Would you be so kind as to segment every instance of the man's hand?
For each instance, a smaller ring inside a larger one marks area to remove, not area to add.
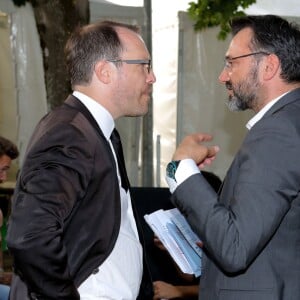
[[[180,160],[184,159],[189,158],[193,159],[198,166],[202,168],[206,165],[210,165],[213,160],[215,159],[216,155],[219,150],[219,146],[206,146],[202,143],[208,142],[212,140],[212,135],[206,134],[196,133],[198,134],[187,135],[182,141],[177,148],[173,156],[172,160]]]
[[[162,281],[157,281],[153,282],[154,297],[153,298],[154,300],[167,299],[172,299],[177,298],[182,296],[181,293],[180,289],[179,289],[175,286]]]
[[[153,238],[154,245],[160,249],[160,250],[167,251],[165,247],[158,237],[155,235],[154,236],[154,240]]]

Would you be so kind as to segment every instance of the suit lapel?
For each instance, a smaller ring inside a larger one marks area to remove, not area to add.
[[[104,135],[102,131],[98,125],[96,121],[92,115],[82,102],[72,95],[68,95],[70,96],[65,100],[64,104],[72,107],[82,113],[85,117],[90,123],[94,128],[100,136],[106,140]]]

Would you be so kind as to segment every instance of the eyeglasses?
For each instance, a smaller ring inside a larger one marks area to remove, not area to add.
[[[226,57],[224,61],[224,68],[229,69],[231,69],[232,65],[232,62],[237,59],[243,58],[256,55],[270,55],[270,53],[262,51],[257,52],[249,53],[244,55],[233,57]]]
[[[113,62],[124,62],[128,64],[136,64],[147,65],[147,70],[149,74],[152,68],[151,61],[151,59],[142,60],[142,59],[129,60],[115,59],[110,59],[106,61]]]

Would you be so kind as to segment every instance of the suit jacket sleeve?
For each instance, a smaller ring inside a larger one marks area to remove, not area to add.
[[[195,230],[203,240],[205,248],[209,254],[222,269],[228,272],[237,272],[246,268],[259,253],[272,237],[291,206],[294,198],[299,197],[299,166],[297,162],[299,154],[299,133],[289,121],[279,115],[263,119],[249,132],[226,177],[220,195],[216,194],[205,181],[201,174],[194,175],[178,186],[173,196],[173,200],[186,217]]]
[[[69,124],[60,124],[59,127],[53,127],[41,135],[38,129],[32,139],[31,147],[28,151],[26,159],[19,178],[13,201],[13,205],[8,234],[8,246],[14,256],[16,272],[22,277],[26,279],[26,283],[30,292],[40,295],[41,299],[79,299],[79,295],[69,272],[67,252],[63,240],[63,227],[68,218],[72,213],[73,208],[78,205],[78,201],[84,194],[93,169],[93,154],[83,133],[76,127]]]

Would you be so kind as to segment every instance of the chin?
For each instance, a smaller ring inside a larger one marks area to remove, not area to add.
[[[135,116],[144,116],[148,113],[148,109],[147,109],[143,111],[141,111]]]
[[[137,111],[137,112],[139,116],[143,116],[147,114],[149,110],[149,102],[148,100],[145,104],[144,102],[144,105],[141,105]]]
[[[136,111],[131,113],[126,114],[126,117],[141,117],[147,114],[148,112],[148,108],[145,110]]]

